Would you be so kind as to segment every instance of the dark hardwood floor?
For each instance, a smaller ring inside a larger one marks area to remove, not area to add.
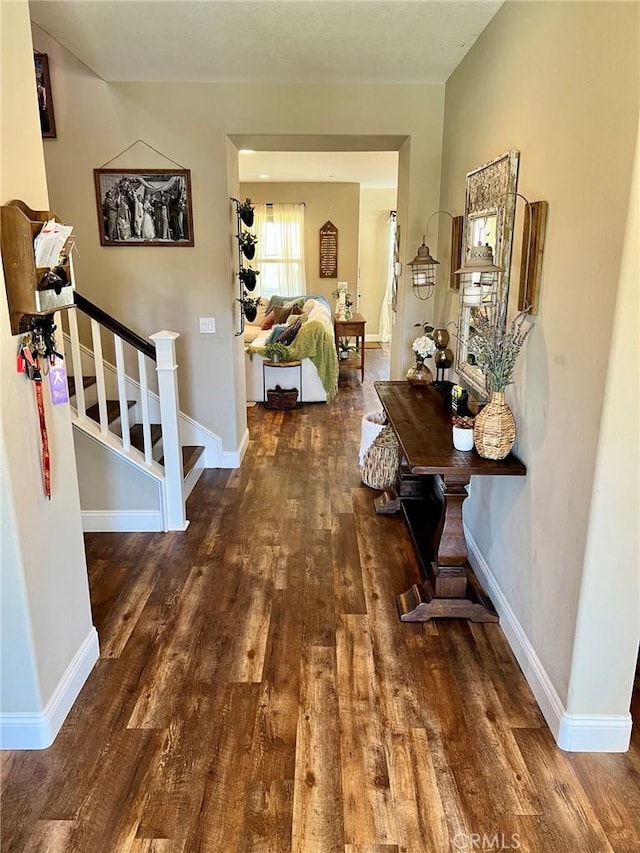
[[[57,853],[441,853],[487,849],[555,853],[634,853],[640,850],[640,735],[627,755],[569,755],[557,749],[498,625],[449,620],[425,624],[402,624],[397,616],[393,597],[417,578],[416,563],[401,519],[373,515],[373,492],[360,483],[358,459],[361,415],[380,408],[371,382],[385,375],[384,351],[369,349],[364,387],[356,370],[344,375],[337,400],[285,412],[249,409],[251,443],[240,471],[206,471],[188,502],[191,525],[185,533],[86,536],[93,611],[103,654],[52,748],[43,752],[4,753],[2,777],[2,851]]]

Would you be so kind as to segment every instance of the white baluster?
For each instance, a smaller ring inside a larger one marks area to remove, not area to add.
[[[69,324],[69,330],[71,345],[71,352],[74,377],[76,404],[77,417],[82,418],[86,417],[86,408],[81,357],[77,319],[77,309],[73,308],[67,312]]]
[[[179,337],[179,333],[163,330],[150,336],[156,347],[158,384],[163,442],[165,477],[165,493],[166,525],[168,530],[184,530],[188,526],[183,495],[183,477],[182,454],[179,432],[179,404],[177,378],[177,365],[175,355],[175,340]]]
[[[92,319],[91,325],[94,360],[94,365],[96,376],[96,380],[98,399],[100,428],[103,435],[108,434],[108,418],[106,400],[106,391],[100,329],[98,322]]]
[[[127,396],[123,343],[121,338],[114,334],[115,355],[117,379],[122,441],[124,450],[129,451],[131,446],[130,437],[130,427],[128,414],[129,410]]]
[[[138,365],[141,399],[140,401],[141,405],[145,462],[149,465],[152,461],[152,448],[150,422],[149,404],[148,399],[148,391],[147,368],[144,354],[138,350]]]

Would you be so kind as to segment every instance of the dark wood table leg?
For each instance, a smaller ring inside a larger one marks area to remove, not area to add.
[[[419,556],[424,580],[424,584],[416,584],[396,598],[401,621],[426,621],[436,617],[463,617],[474,621],[497,622],[498,617],[490,601],[484,594],[468,564],[468,554],[463,525],[462,508],[470,478],[467,474],[460,473],[434,478],[437,494],[423,504],[421,518],[414,502],[411,509],[403,504],[403,510]],[[433,536],[429,544],[429,534],[432,530]]]

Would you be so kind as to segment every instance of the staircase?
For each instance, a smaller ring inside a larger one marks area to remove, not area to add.
[[[179,408],[175,348],[176,333],[163,331],[151,336],[152,345],[76,292],[76,309],[90,320],[92,347],[80,344],[77,311],[65,311],[64,328],[68,351],[67,366],[73,430],[90,439],[96,444],[87,443],[75,434],[83,520],[87,516],[95,520],[85,530],[133,529],[184,530],[187,526],[185,502],[204,468],[204,446],[182,445],[180,438]],[[149,362],[154,363],[158,393],[150,389],[147,371]],[[144,495],[145,506],[138,512],[131,508],[132,495]],[[114,364],[103,358],[103,347],[114,354]],[[96,501],[97,493],[100,512],[84,505]],[[152,518],[151,526],[139,526],[141,519]],[[101,516],[109,521],[102,528],[95,518]],[[120,517],[135,520],[115,523],[109,520]],[[84,458],[88,470],[84,476],[81,463]],[[130,469],[118,464],[117,457],[126,462]],[[94,458],[86,463],[89,446]],[[126,484],[121,478],[126,471]]]

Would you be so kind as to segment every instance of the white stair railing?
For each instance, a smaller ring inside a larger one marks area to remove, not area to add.
[[[170,530],[184,530],[188,525],[183,494],[183,473],[182,452],[179,434],[179,407],[175,342],[180,334],[164,330],[149,336],[156,346],[158,388],[163,439],[164,464],[166,481],[165,498],[166,518]]]
[[[179,405],[175,340],[180,334],[164,330],[150,336],[153,346],[137,336],[76,293],[77,307],[91,317],[92,351],[80,343],[76,311],[65,312],[71,352],[71,369],[75,385],[76,421],[80,427],[153,475],[161,484],[165,530],[184,530],[188,526],[183,491],[183,468],[179,426]],[[151,412],[147,371],[147,358],[156,361],[159,403],[159,418],[162,435],[163,466],[154,461],[151,425]],[[142,425],[143,453],[131,445],[129,402],[134,396]],[[83,375],[95,377],[99,418],[99,427],[87,414],[87,403]],[[119,406],[120,436],[109,428],[107,400],[111,394],[117,395]],[[124,343],[137,349],[137,378],[126,375]],[[106,332],[112,334],[116,365],[111,365],[103,359],[103,336]]]

